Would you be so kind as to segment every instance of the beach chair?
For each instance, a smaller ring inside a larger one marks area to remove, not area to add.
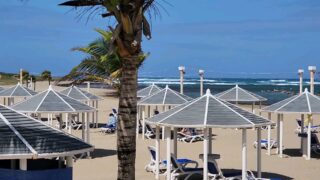
[[[155,147],[149,146],[148,145],[148,149],[150,153],[151,157],[151,159],[149,163],[145,166],[145,170],[148,172],[151,172],[156,173],[156,151]],[[182,167],[186,167],[187,165],[194,164],[196,168],[197,166],[198,168],[198,162],[197,162],[193,160],[183,158],[179,158],[178,160],[177,158],[177,163],[179,163]],[[164,174],[166,170],[167,161],[165,160],[159,160],[159,172],[160,174]]]
[[[156,134],[153,129],[150,125],[146,123],[145,126],[146,130],[145,128],[145,137],[149,139],[151,139],[155,138]],[[161,137],[161,134],[160,135]]]
[[[261,148],[268,149],[268,140],[266,139],[261,139],[260,144],[261,142]],[[270,146],[271,150],[272,148],[276,148],[278,144],[276,140],[270,139]],[[257,148],[258,143],[256,140],[253,144],[254,148]]]
[[[300,133],[301,131],[301,129],[302,121],[298,119],[296,119],[297,125],[296,133]],[[311,132],[315,133],[318,132],[319,128],[320,130],[320,125],[313,125],[315,126],[311,126]],[[308,130],[308,126],[304,126],[304,131],[306,132]]]
[[[204,138],[203,134],[199,134],[195,131],[193,130],[189,132],[192,134],[187,134],[180,132],[178,132],[178,140],[186,143],[192,143],[198,141],[202,141]]]
[[[115,132],[116,130],[116,125],[105,125],[105,126],[100,128],[100,132],[103,133],[105,133],[110,134]]]
[[[76,122],[74,118],[71,118],[71,128],[77,130],[78,130],[82,127],[82,123],[80,122]]]
[[[210,180],[222,179],[225,180],[241,180],[242,178],[242,172],[236,172],[224,173],[218,166],[217,162],[213,159],[209,158],[208,161],[208,176]],[[251,180],[265,180],[265,178],[256,178],[253,173],[254,172],[248,171],[247,170],[246,179]]]
[[[311,149],[314,153],[319,154],[320,154],[320,143],[318,138],[316,134],[311,134]]]
[[[171,154],[171,162],[173,170],[172,171],[169,175],[167,172],[167,176],[170,175],[172,180],[175,180],[182,176],[186,176],[184,178],[184,180],[187,180],[192,176],[196,174],[200,174],[200,176],[203,172],[203,168],[199,168],[197,167],[193,168],[182,166],[174,156],[175,155]]]

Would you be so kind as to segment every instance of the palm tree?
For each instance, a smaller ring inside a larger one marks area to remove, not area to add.
[[[44,80],[48,80],[49,86],[51,84],[52,76],[51,75],[51,71],[47,70],[43,71],[41,74],[41,78]]]
[[[24,70],[22,72],[22,81],[24,81],[26,85],[27,88],[28,86],[28,81],[30,77],[30,75],[28,71]]]
[[[89,44],[89,45],[85,47],[81,47],[73,48],[72,50],[80,51],[85,53],[89,56],[84,59],[80,64],[75,67],[65,76],[56,81],[57,83],[62,81],[71,80],[73,84],[80,84],[85,81],[99,81],[104,83],[108,83],[112,85],[117,89],[118,89],[119,84],[113,82],[118,82],[122,70],[121,65],[121,60],[116,53],[110,54],[110,50],[109,50],[111,46],[110,41],[111,32],[104,31],[99,29],[95,30],[102,35],[102,38],[97,39]],[[139,58],[139,62],[138,66],[141,66],[142,63],[148,55],[147,53]]]
[[[113,33],[111,37],[110,36],[111,44],[115,47],[110,49],[110,53],[116,53],[121,60],[120,92],[119,103],[119,115],[117,137],[118,172],[118,179],[121,180],[129,179],[131,180],[135,179],[136,140],[136,136],[135,132],[136,126],[137,100],[137,76],[139,60],[143,53],[141,48],[142,36],[144,35],[147,39],[151,39],[151,30],[145,14],[150,8],[154,9],[155,0],[69,0],[59,5],[77,7],[88,7],[87,11],[98,9],[105,11],[102,17],[110,17],[114,18],[116,22],[114,27],[109,26],[109,30]]]

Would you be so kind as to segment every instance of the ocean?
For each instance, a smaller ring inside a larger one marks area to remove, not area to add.
[[[264,97],[269,100],[262,104],[269,105],[278,102],[284,99],[294,95],[299,92],[299,79],[255,79],[233,78],[204,78],[204,92],[206,89],[210,89],[212,94],[215,94],[226,90],[233,87],[237,84],[241,87],[252,92]],[[176,78],[164,78],[144,77],[138,79],[139,89],[143,88],[153,83],[163,88],[167,85],[172,89],[180,92],[180,79]],[[185,78],[184,83],[184,94],[194,98],[199,97],[200,93],[200,82],[199,78]],[[320,94],[320,82],[316,80],[315,85],[315,94]],[[304,88],[309,88],[309,80],[304,80]]]

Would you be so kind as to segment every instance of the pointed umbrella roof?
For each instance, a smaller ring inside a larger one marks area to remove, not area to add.
[[[320,114],[320,97],[317,96],[312,94],[306,89],[305,90],[302,94],[293,96],[277,103],[271,105],[262,109],[262,111],[270,112],[283,113],[289,113],[310,114]]]
[[[267,99],[258,95],[248,91],[236,85],[236,86],[230,89],[220,93],[216,94],[215,96],[223,100],[231,102],[257,102],[266,101]]]
[[[147,87],[142,89],[137,92],[137,97],[142,98],[149,96],[158,92],[163,88],[161,88],[157,86],[153,83],[153,84]]]
[[[210,93],[210,90],[207,90],[206,94],[194,100],[181,105],[163,113],[156,115],[146,120],[149,124],[155,124],[164,126],[177,127],[205,127],[228,128],[252,128],[264,126],[273,124],[272,122],[260,116],[255,115],[232,104],[217,98]]]
[[[83,112],[90,112],[95,110],[95,109],[81,102],[55,91],[50,85],[49,89],[34,96],[26,100],[19,103],[15,104],[12,108],[20,112],[49,113],[47,112],[56,113],[62,113]]]
[[[168,85],[165,88],[154,94],[149,96],[142,99],[138,102],[138,105],[178,105],[183,104],[193,99],[183,94],[181,94],[169,88]]]
[[[23,87],[19,82],[17,85],[9,88],[2,91],[0,91],[0,97],[25,97],[32,96],[38,93],[36,92],[31,90],[25,87]]]
[[[25,115],[5,106],[1,105],[0,106],[0,159],[18,159],[45,158],[49,158],[63,156],[68,156],[82,153],[94,150],[92,146],[86,143],[74,136],[65,133],[59,130],[53,128],[49,126],[42,122]]]
[[[59,92],[74,99],[81,101],[87,101],[98,100],[102,100],[102,98],[97,96],[93,94],[83,90],[75,86],[72,86],[68,88],[64,90],[63,90]]]

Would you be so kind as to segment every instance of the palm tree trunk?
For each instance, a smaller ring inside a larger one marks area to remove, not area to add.
[[[136,147],[136,133],[135,135],[136,127],[137,99],[137,60],[134,58],[127,58],[122,60],[123,64],[122,69],[123,69],[122,74],[120,80],[120,86],[119,109],[119,115],[117,135],[118,136],[117,141],[118,165],[118,180],[135,180],[135,169]]]

